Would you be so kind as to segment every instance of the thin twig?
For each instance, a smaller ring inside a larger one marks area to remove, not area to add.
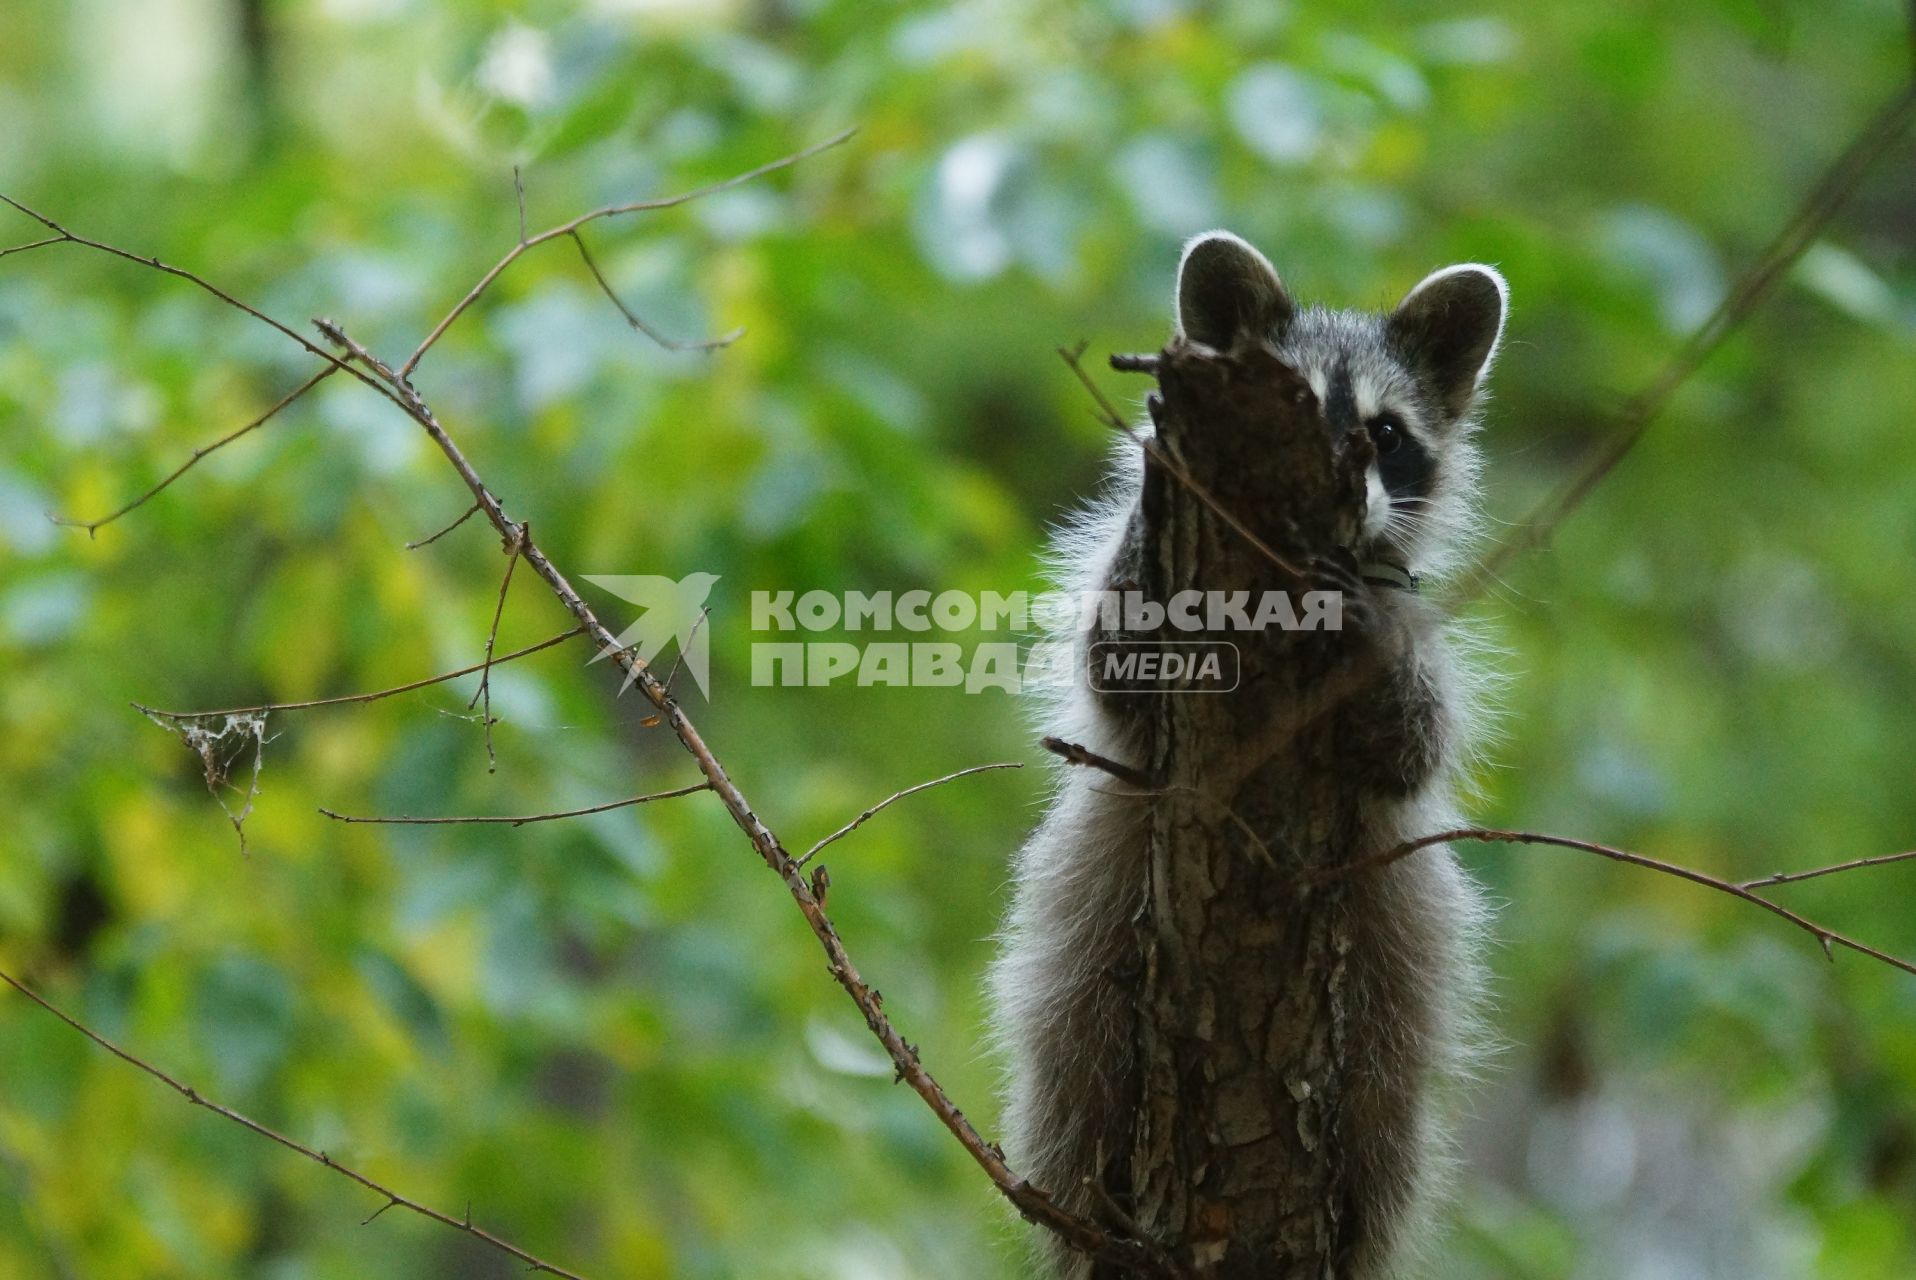
[[[452,522],[437,532],[423,539],[405,544],[405,549],[409,551],[419,549],[436,541],[460,527],[474,514],[480,510],[480,505],[476,502]]]
[[[1152,459],[1284,574],[1296,581],[1304,581],[1306,576],[1227,509],[1179,462],[1153,437],[1145,436],[1129,423],[1083,367],[1080,360],[1089,343],[1082,341],[1074,348],[1058,347],[1057,352],[1095,401],[1100,421],[1128,436]]]
[[[618,640],[534,540],[526,537],[521,552],[527,564],[583,626],[594,644],[618,666],[656,709],[706,777],[728,813],[764,863],[780,877],[827,958],[829,972],[850,997],[893,1062],[899,1079],[910,1086],[1023,1217],[1052,1231],[1073,1248],[1149,1276],[1176,1276],[1182,1271],[1163,1246],[1148,1240],[1127,1238],[1059,1206],[1046,1191],[1032,1186],[1010,1168],[997,1145],[986,1140],[920,1061],[916,1048],[906,1041],[883,1010],[879,998],[859,972],[797,863],[731,778],[694,725],[652,670]],[[519,528],[420,395],[400,372],[390,370],[335,326],[330,335],[382,376],[408,414],[421,425],[480,504],[487,519],[504,538],[514,537]]]
[[[245,425],[208,445],[195,448],[186,462],[136,498],[109,514],[93,520],[83,520],[47,513],[47,518],[56,525],[84,529],[91,538],[98,529],[117,520],[141,506],[169,487],[207,456],[261,427],[280,412],[338,370],[337,365],[328,365]]]
[[[1167,794],[1187,793],[1221,812],[1239,831],[1247,840],[1252,851],[1268,866],[1276,866],[1275,856],[1267,843],[1241,814],[1223,798],[1194,786],[1182,784],[1165,789]]]
[[[826,847],[850,834],[889,806],[911,795],[972,775],[989,771],[1023,768],[1022,762],[999,762],[965,768],[899,791],[860,813],[857,817],[819,841],[793,863],[796,868],[802,868]]]
[[[1857,869],[1895,864],[1916,858],[1916,849],[1891,854],[1868,857],[1796,872],[1781,872],[1765,877],[1744,882],[1739,887],[1746,889],[1800,882]]]
[[[1141,1236],[1145,1233],[1135,1219],[1113,1196],[1101,1178],[1087,1176],[1082,1179],[1082,1185],[1097,1203],[1108,1220],[1129,1234]],[[1098,1168],[1104,1168],[1102,1148],[1100,1144]]]
[[[1828,956],[1833,959],[1832,946],[1841,946],[1916,976],[1916,964],[1869,946],[1815,922],[1751,891],[1748,887],[1694,869],[1591,841],[1524,831],[1483,828],[1460,828],[1409,840],[1381,854],[1340,867],[1325,869],[1311,878],[1316,883],[1376,870],[1430,846],[1464,840],[1551,846],[1577,850],[1678,878],[1721,892],[1764,909],[1815,937]]]
[[[682,642],[678,644],[673,664],[664,682],[664,690],[669,696],[680,668],[685,658],[687,649],[691,647],[711,611],[709,606],[704,606],[688,631]]]
[[[1827,169],[1788,222],[1777,233],[1710,316],[1683,343],[1655,379],[1625,403],[1610,439],[1593,444],[1586,461],[1560,491],[1544,500],[1516,526],[1515,532],[1462,580],[1458,593],[1458,606],[1474,598],[1519,556],[1548,542],[1555,531],[1632,450],[1686,382],[1763,303],[1787,270],[1810,248],[1821,231],[1847,203],[1872,167],[1916,118],[1916,82],[1908,83],[1872,117]]]
[[[485,746],[488,758],[488,772],[497,772],[492,730],[494,722],[490,708],[490,678],[493,654],[509,588],[526,538],[530,530],[530,522],[518,526],[514,535],[508,541],[509,562],[500,586],[494,616],[489,630],[479,684],[468,704],[468,711],[483,700],[482,716]]]
[[[736,785],[688,717],[648,667],[625,649],[533,539],[524,537],[521,555],[597,646],[619,665],[660,713],[765,865],[779,876],[826,957],[829,972],[847,994],[894,1064],[898,1080],[909,1085],[1023,1218],[1049,1229],[1072,1248],[1145,1276],[1177,1276],[1184,1272],[1166,1249],[1152,1240],[1131,1238],[1065,1209],[1012,1170],[997,1144],[987,1141],[921,1062],[916,1047],[906,1041],[883,1010],[881,999],[860,974],[802,871]],[[683,196],[596,211],[527,241],[496,264],[439,324],[398,372],[384,365],[335,325],[322,326],[322,334],[348,349],[345,358],[321,350],[278,321],[265,316],[190,273],[99,244],[106,252],[190,279],[375,388],[420,424],[460,477],[494,529],[509,542],[523,534],[407,377],[424,353],[525,248],[569,231],[594,218],[670,205],[732,186],[843,141],[849,132],[745,175]],[[65,229],[42,219],[54,232]]]
[[[106,1051],[173,1090],[188,1101],[303,1156],[385,1197],[389,1207],[395,1205],[467,1234],[525,1263],[532,1270],[577,1280],[585,1280],[580,1274],[548,1262],[491,1232],[472,1225],[469,1210],[464,1221],[408,1197],[330,1157],[327,1153],[307,1146],[232,1109],[207,1098],[198,1091],[89,1028],[5,972],[0,972],[0,980]]]
[[[848,140],[857,130],[849,128],[821,142],[741,174],[677,195],[603,207],[579,216],[531,237],[522,235],[519,243],[506,253],[441,320],[397,370],[399,379],[408,379],[428,350],[439,341],[452,324],[485,293],[495,280],[526,251],[557,237],[571,235],[579,228],[598,219],[668,208],[705,198],[791,166]]]
[[[482,670],[486,664],[482,663],[371,693],[347,695],[298,702],[262,704],[248,707],[186,712],[160,710],[135,702],[130,705],[147,716],[174,721],[187,721],[301,710],[334,705],[368,703],[451,680]],[[554,646],[583,633],[584,626],[577,626],[545,640],[491,660],[493,666],[502,665]]]
[[[1146,439],[1124,416],[1082,365],[1082,357],[1089,345],[1089,340],[1080,340],[1074,347],[1058,347],[1056,351],[1091,397],[1097,407],[1099,419],[1114,430],[1126,435],[1141,446],[1145,445]]]
[[[675,798],[712,789],[708,780],[680,788],[633,797],[573,810],[518,816],[500,816],[396,817],[347,815],[322,807],[318,811],[329,818],[345,823],[397,825],[464,825],[477,824],[519,827],[528,824],[603,813],[660,800]]]
[[[737,341],[745,332],[744,327],[737,327],[725,334],[714,338],[689,341],[671,339],[651,326],[625,304],[595,261],[581,233],[575,229],[570,234],[584,263],[605,295],[632,328],[662,348],[675,351],[720,349]]]
[[[429,436],[458,472],[489,521],[508,545],[523,538],[523,530],[505,514],[502,504],[486,487],[418,392],[404,377],[374,355],[331,320],[316,317],[314,324],[325,337],[345,349],[349,359],[358,361],[406,413],[427,431]],[[521,555],[531,549],[530,540],[524,540]],[[580,618],[590,634],[593,625]]]
[[[1120,791],[1107,788],[1095,788],[1100,794],[1128,800],[1151,799],[1176,795],[1188,795],[1223,814],[1247,840],[1249,847],[1266,865],[1276,866],[1276,859],[1269,846],[1242,815],[1222,797],[1193,785],[1177,784],[1161,787],[1153,786],[1145,775],[1118,762],[1092,752],[1081,745],[1053,737],[1041,739],[1042,745],[1070,763],[1095,769],[1127,784],[1128,789]]]
[[[344,370],[385,398],[398,403],[397,395],[377,379],[361,371],[352,369],[343,360],[314,343],[292,328],[197,274],[165,262],[153,256],[143,256],[122,248],[81,236],[11,196],[0,192],[0,201],[57,233],[49,240],[36,243],[73,243],[184,280],[233,308],[268,326],[334,367]]]
[[[512,171],[518,217],[519,237],[519,244],[524,245],[527,239],[527,218],[525,192],[521,170],[518,165],[514,165]]]
[[[0,258],[50,246],[68,242],[73,238],[65,234],[61,234],[10,247],[0,250]]]
[[[1083,745],[1052,736],[1041,738],[1041,746],[1071,764],[1096,769],[1145,792],[1156,793],[1157,783],[1141,771],[1091,751]]]

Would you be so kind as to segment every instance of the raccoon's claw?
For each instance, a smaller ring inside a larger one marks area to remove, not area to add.
[[[1357,594],[1363,591],[1365,584],[1355,555],[1347,548],[1338,547],[1313,555],[1309,558],[1306,576],[1313,589],[1341,591],[1347,594]]]
[[[1363,577],[1356,557],[1349,549],[1340,547],[1310,557],[1306,574],[1310,590],[1336,592],[1340,598],[1340,631],[1360,643],[1366,643],[1378,634],[1381,617],[1373,591]]]

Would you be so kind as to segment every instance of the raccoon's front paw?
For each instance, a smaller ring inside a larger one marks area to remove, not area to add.
[[[1335,593],[1337,606],[1330,615],[1337,625],[1327,631],[1346,637],[1343,647],[1352,648],[1369,643],[1378,636],[1384,624],[1384,618],[1371,587],[1363,578],[1356,557],[1347,548],[1336,548],[1310,557],[1306,571],[1307,591]]]

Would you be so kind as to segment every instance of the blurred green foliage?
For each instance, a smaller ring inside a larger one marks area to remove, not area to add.
[[[856,124],[855,140],[788,173],[681,209],[592,227],[597,258],[638,313],[680,338],[748,327],[719,355],[661,352],[625,327],[564,243],[523,259],[423,363],[417,380],[497,491],[571,573],[717,573],[714,696],[691,710],[769,822],[803,845],[893,790],[983,759],[1036,758],[1017,706],[997,692],[750,687],[748,591],[1032,586],[1044,526],[1094,488],[1107,442],[1052,348],[1083,337],[1097,354],[1159,342],[1180,238],[1226,224],[1264,246],[1302,297],[1378,306],[1445,261],[1499,262],[1516,301],[1487,428],[1493,515],[1513,520],[1562,476],[1791,210],[1827,158],[1909,71],[1904,15],[1895,0],[1686,0],[1657,4],[979,3],[940,8],[834,0],[424,4],[421,0],[10,0],[0,20],[0,187],[89,234],[198,269],[292,324],[329,314],[388,357],[402,355],[517,235],[510,169],[523,165],[531,225],[727,176]],[[514,813],[578,806],[692,780],[691,762],[571,646],[497,672],[499,771],[492,774],[461,682],[384,702],[274,717],[245,858],[189,752],[127,703],[193,708],[367,691],[477,660],[505,561],[480,523],[406,553],[467,504],[454,476],[392,407],[339,378],[93,540],[42,517],[108,511],[299,383],[311,357],[177,281],[66,245],[0,261],[0,961],[92,1024],[230,1105],[593,1276],[967,1277],[1018,1273],[1016,1230],[980,1175],[890,1073],[785,897],[708,796],[525,829],[339,827],[315,812]],[[1737,878],[1910,846],[1916,829],[1916,252],[1916,154],[1905,140],[1774,298],[1695,380],[1591,503],[1479,608],[1506,648],[1507,713],[1481,811],[1491,821],[1610,840]],[[1556,850],[1470,851],[1502,901],[1495,1028],[1509,1047],[1479,1094],[1440,1274],[1459,1277],[1907,1277],[1916,1261],[1916,984],[1706,892]],[[297,1277],[505,1276],[509,1261],[400,1213],[346,1182],[188,1106],[19,999],[0,998],[0,1275]],[[1012,850],[1043,800],[1043,771],[972,777],[891,809],[831,851],[834,913],[853,953],[961,1105],[988,1120],[993,1079],[978,990]],[[1886,949],[1916,955],[1911,871],[1893,867],[1778,892]],[[559,607],[522,575],[505,610],[504,648],[562,630]]]

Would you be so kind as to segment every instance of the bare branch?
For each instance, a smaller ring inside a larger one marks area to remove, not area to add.
[[[91,538],[98,529],[121,518],[164,491],[207,456],[259,428],[288,406],[338,370],[338,365],[328,365],[245,425],[208,445],[194,449],[188,460],[146,491],[125,505],[109,514],[94,520],[81,520],[48,513],[48,519],[60,526],[83,528]]]
[[[1518,557],[1542,545],[1631,451],[1687,381],[1763,303],[1784,274],[1814,242],[1822,230],[1848,202],[1872,167],[1916,118],[1916,81],[1909,82],[1877,112],[1826,170],[1804,201],[1707,319],[1684,342],[1655,379],[1624,404],[1610,440],[1594,444],[1585,463],[1560,491],[1543,501],[1516,525],[1514,534],[1465,577],[1458,591],[1459,604],[1475,598]]]
[[[1409,840],[1384,853],[1338,868],[1325,869],[1312,877],[1313,882],[1323,882],[1375,870],[1431,846],[1463,840],[1553,846],[1590,853],[1606,859],[1651,870],[1709,888],[1762,908],[1810,934],[1833,960],[1832,947],[1842,947],[1916,976],[1916,964],[1852,939],[1807,918],[1751,891],[1748,887],[1700,871],[1592,841],[1523,831],[1483,828],[1461,828]]]
[[[1096,404],[1098,419],[1111,428],[1129,437],[1142,447],[1146,444],[1146,439],[1127,419],[1082,366],[1082,356],[1088,348],[1088,340],[1082,340],[1073,347],[1058,347],[1057,353],[1070,369]],[[1111,358],[1115,366],[1119,356]]]
[[[436,541],[461,526],[474,514],[480,510],[480,505],[476,502],[452,522],[437,532],[423,539],[405,544],[408,551],[419,549]]]
[[[1156,793],[1157,784],[1141,771],[1091,751],[1083,745],[1052,736],[1046,736],[1041,739],[1041,746],[1071,764],[1097,769],[1146,793]]]
[[[154,256],[142,256],[125,249],[78,235],[10,196],[0,192],[0,201],[57,233],[49,241],[36,242],[35,248],[48,243],[73,243],[186,281],[231,307],[240,311],[292,340],[309,353],[350,374],[385,397],[397,401],[396,396],[376,379],[359,371],[350,369],[344,361],[314,343],[290,327],[195,273],[164,262]]]
[[[900,1080],[910,1085],[1023,1217],[1049,1229],[1078,1250],[1149,1275],[1176,1275],[1179,1269],[1164,1248],[1155,1242],[1127,1238],[1059,1207],[1045,1191],[1033,1187],[1011,1169],[999,1149],[983,1137],[919,1060],[916,1048],[905,1041],[884,1011],[877,995],[857,970],[801,869],[738,788],[686,714],[647,665],[625,649],[533,539],[525,535],[521,552],[526,562],[585,629],[588,635],[653,706],[696,762],[731,817],[762,860],[783,882],[828,959],[828,971],[849,995],[892,1060]],[[328,337],[340,342],[392,387],[403,407],[425,430],[479,502],[489,522],[505,538],[521,537],[520,530],[413,386],[334,326]]]
[[[593,258],[581,233],[575,230],[570,234],[582,259],[602,291],[630,326],[662,348],[673,351],[718,349],[730,345],[744,335],[745,329],[739,326],[721,336],[688,342],[669,338],[652,327],[626,305],[618,295]]]
[[[460,825],[479,824],[518,827],[528,824],[602,813],[659,800],[675,798],[712,789],[709,781],[702,782],[667,791],[643,795],[573,810],[521,816],[388,817],[347,815],[322,807],[318,811],[329,818],[345,823],[400,825]]]
[[[779,876],[827,958],[829,972],[852,1000],[894,1064],[899,1081],[908,1084],[1023,1217],[1050,1230],[1075,1249],[1147,1276],[1176,1276],[1183,1271],[1162,1244],[1133,1238],[1067,1211],[1012,1170],[997,1145],[986,1140],[921,1062],[916,1047],[906,1041],[882,1009],[882,1000],[859,973],[802,870],[759,816],[660,680],[632,652],[625,650],[558,568],[507,513],[407,377],[424,353],[524,249],[571,231],[593,219],[676,204],[734,186],[842,142],[850,132],[733,179],[685,195],[598,210],[529,239],[503,257],[434,330],[398,371],[383,363],[334,324],[321,322],[321,333],[347,350],[346,358],[324,352],[277,321],[254,310],[188,272],[91,242],[92,247],[186,278],[253,315],[380,392],[419,423],[463,481],[491,525],[506,540],[523,539],[520,554],[601,651],[630,677],[695,761],[709,785],[766,866]],[[66,234],[57,224],[41,219],[51,230]]]
[[[1153,438],[1145,436],[1124,419],[1115,406],[1082,366],[1081,358],[1089,343],[1081,342],[1074,348],[1058,347],[1057,352],[1097,404],[1099,420],[1133,439],[1143,451],[1261,554],[1290,578],[1303,582],[1305,575],[1258,536],[1226,508]],[[1113,358],[1114,367],[1127,371],[1155,371],[1158,362],[1151,357],[1126,356]],[[1157,401],[1155,397],[1149,402],[1155,415]]]
[[[598,219],[669,208],[713,195],[789,167],[848,140],[857,130],[847,129],[821,142],[728,179],[677,195],[604,207],[587,213],[531,237],[525,236],[492,267],[432,330],[397,371],[400,378],[409,378],[425,354],[463,313],[478,300],[499,276],[526,251],[557,237],[571,235],[581,227]]]
[[[518,527],[516,534],[508,539],[507,551],[509,556],[508,566],[503,576],[485,648],[485,657],[478,686],[468,704],[468,711],[483,699],[482,720],[489,772],[496,772],[496,759],[492,731],[494,722],[490,708],[490,678],[493,654],[508,592],[525,539],[529,535],[530,523],[526,522]]]
[[[1210,791],[1188,784],[1158,786],[1142,772],[1091,751],[1080,744],[1049,736],[1041,739],[1041,745],[1072,764],[1092,768],[1125,783],[1128,789],[1121,792],[1098,787],[1099,793],[1126,799],[1148,799],[1182,794],[1191,796],[1225,816],[1246,839],[1248,847],[1266,864],[1274,866],[1276,860],[1269,847],[1245,818],[1222,797]]]
[[[1266,841],[1259,836],[1249,821],[1245,818],[1221,796],[1195,786],[1181,785],[1168,788],[1158,794],[1189,794],[1224,815],[1245,838],[1249,848],[1267,866],[1276,866],[1276,859]],[[1154,793],[1139,792],[1132,794],[1145,795]]]
[[[1099,1179],[1087,1176],[1082,1180],[1082,1184],[1097,1201],[1100,1210],[1108,1220],[1130,1235],[1141,1237],[1146,1233],[1131,1214],[1123,1208]],[[1103,1167],[1104,1151],[1099,1143],[1099,1166]]]
[[[454,679],[482,670],[486,664],[482,663],[371,693],[338,696],[298,702],[265,704],[255,706],[205,711],[177,712],[151,708],[137,702],[130,704],[146,716],[173,721],[187,721],[301,710],[326,706],[372,702]],[[554,646],[583,633],[583,626],[576,626],[548,639],[491,660],[491,665],[496,666],[522,658]]]
[[[65,234],[60,234],[27,243],[0,249],[0,259],[9,256],[67,242],[73,238]]]
[[[364,365],[380,388],[411,417],[421,425],[460,475],[488,520],[508,544],[523,538],[523,531],[507,517],[497,498],[489,491],[418,393],[404,377],[376,357],[331,320],[316,317],[314,324],[324,336],[346,350],[349,358]],[[525,548],[532,546],[527,538]]]
[[[1744,882],[1739,886],[1745,890],[1775,885],[1794,883],[1858,869],[1888,865],[1916,859],[1916,849],[1890,854],[1867,857],[1797,872],[1779,872],[1770,876]]]
[[[665,691],[669,696],[674,682],[686,655],[686,651],[692,644],[711,611],[709,605],[701,608],[700,613],[688,630],[683,642],[678,645],[673,664],[664,682]],[[655,718],[652,723],[657,723]]]
[[[512,170],[518,217],[519,237],[519,244],[523,246],[526,242],[528,233],[525,191],[520,167],[516,164]]]
[[[527,1264],[530,1270],[578,1280],[584,1276],[548,1262],[491,1232],[472,1225],[469,1211],[464,1221],[408,1197],[328,1156],[213,1100],[84,1025],[5,972],[0,972],[0,980],[106,1051],[173,1090],[188,1101],[303,1156],[385,1197],[389,1208],[395,1205],[471,1236]]]
[[[998,762],[965,768],[896,792],[861,813],[851,821],[819,841],[794,863],[795,868],[802,868],[827,846],[850,834],[887,807],[909,796],[970,775],[997,770],[1023,768],[1022,762]]]

